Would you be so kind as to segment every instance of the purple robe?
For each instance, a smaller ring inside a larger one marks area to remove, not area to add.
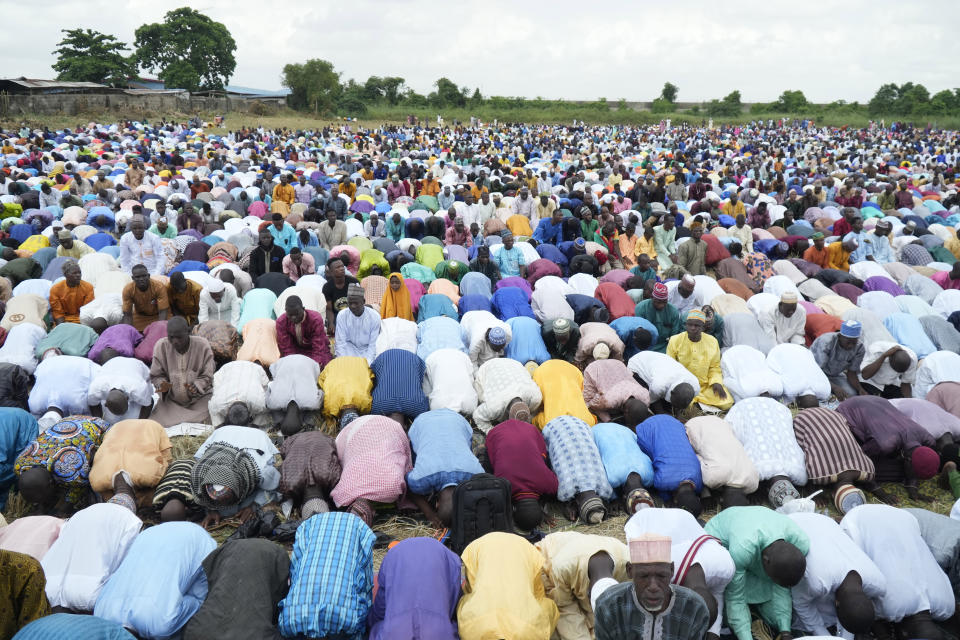
[[[905,291],[892,280],[883,276],[872,276],[864,281],[863,289],[865,292],[874,291],[883,291],[889,293],[893,296],[905,295]]]
[[[433,538],[418,537],[404,540],[392,548],[384,558],[377,579],[378,588],[368,618],[371,640],[404,640],[415,637],[439,640],[457,640],[458,636],[455,614],[460,595],[461,573],[461,559]]]
[[[112,348],[122,357],[134,357],[136,346],[143,340],[143,336],[132,325],[122,324],[107,327],[87,354],[88,359],[96,361],[103,350],[107,348]]]
[[[830,288],[837,294],[847,299],[856,306],[859,297],[864,291],[864,290],[854,285],[847,283],[837,283]]]

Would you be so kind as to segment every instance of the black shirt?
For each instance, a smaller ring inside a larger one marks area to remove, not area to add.
[[[337,287],[333,279],[329,279],[323,286],[322,291],[327,301],[332,302],[334,312],[338,312],[347,307],[347,293],[350,284],[360,284],[357,279],[349,275],[345,275],[345,280],[342,287]]]

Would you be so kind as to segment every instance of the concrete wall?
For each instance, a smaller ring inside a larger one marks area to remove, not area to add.
[[[114,111],[134,117],[141,113],[180,113],[246,111],[254,101],[222,97],[190,97],[180,94],[133,95],[122,93],[85,93],[81,94],[59,94],[37,95],[0,94],[0,117],[16,117],[22,115],[73,115]],[[271,104],[273,110],[277,105]]]

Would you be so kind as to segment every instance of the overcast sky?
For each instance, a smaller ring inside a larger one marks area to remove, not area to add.
[[[483,94],[589,100],[603,96],[610,100],[646,101],[656,97],[666,80],[678,85],[680,102],[719,98],[738,88],[745,102],[772,101],[785,89],[800,89],[813,102],[868,100],[883,82],[921,82],[933,93],[959,84],[952,61],[960,58],[960,39],[950,32],[956,0],[903,3],[886,0],[805,0],[798,2],[731,0],[661,0],[524,2],[520,0],[445,1],[431,0],[280,2],[199,0],[192,6],[227,26],[237,43],[236,70],[229,83],[263,89],[279,89],[282,66],[315,57],[329,60],[343,77],[364,81],[369,75],[402,76],[413,89],[426,94],[436,79],[444,75],[461,86],[478,87]],[[0,77],[52,78],[53,53],[63,28],[90,27],[131,43],[138,25],[163,20],[163,14],[179,4],[140,0],[35,0],[9,3],[4,8],[6,47],[0,59]]]

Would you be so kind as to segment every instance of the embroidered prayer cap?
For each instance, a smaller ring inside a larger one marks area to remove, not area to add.
[[[636,538],[632,538],[628,540],[630,559],[631,564],[667,563],[671,563],[671,538],[669,537],[652,534],[644,534]]]

